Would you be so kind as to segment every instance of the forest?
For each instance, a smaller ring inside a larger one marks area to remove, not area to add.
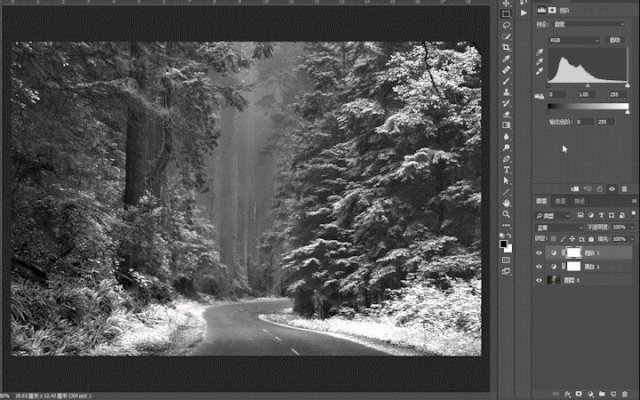
[[[178,299],[201,301],[204,297],[235,302],[264,297],[290,297],[294,315],[309,320],[352,320],[365,317],[391,320],[397,327],[419,326],[434,332],[454,331],[474,339],[479,352],[481,280],[481,57],[469,42],[283,42],[18,42],[11,45],[11,132],[4,139],[10,155],[5,196],[10,199],[8,257],[12,267],[11,300],[12,355],[89,355],[123,335],[115,321],[154,306],[173,308]]]

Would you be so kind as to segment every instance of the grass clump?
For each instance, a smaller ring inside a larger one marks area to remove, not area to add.
[[[93,284],[79,280],[72,283],[54,279],[48,282],[48,288],[29,281],[15,275],[11,286],[12,296],[11,308],[12,344],[12,355],[79,355],[88,349],[107,342],[117,336],[117,332],[109,329],[108,317],[127,299],[114,279],[105,279]]]
[[[160,300],[151,303],[143,302],[134,295],[123,289],[115,279],[106,278],[99,281],[78,279],[71,282],[67,277],[50,279],[46,287],[21,278],[15,275],[12,284],[11,320],[12,354],[33,356],[46,355],[135,355],[161,354],[170,351],[175,344],[184,343],[185,339],[175,332],[186,332],[193,341],[200,340],[206,329],[206,323],[193,309],[195,303],[182,300],[159,304]]]
[[[107,344],[97,346],[86,353],[90,355],[185,355],[203,338],[206,331],[206,323],[201,314],[205,307],[194,302],[183,298],[179,298],[169,305],[150,304],[137,313],[127,312],[123,309],[119,309],[108,319],[108,323],[123,332],[112,341]]]

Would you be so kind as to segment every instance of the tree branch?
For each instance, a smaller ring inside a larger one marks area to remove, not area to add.
[[[434,78],[431,71],[431,67],[428,61],[428,51],[427,42],[422,42],[423,46],[425,50],[424,61],[431,80],[432,85],[436,92],[441,102],[444,102],[444,99],[438,87],[435,82]]]

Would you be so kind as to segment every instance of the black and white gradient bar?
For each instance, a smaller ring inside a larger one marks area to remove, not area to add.
[[[619,110],[626,111],[630,109],[629,103],[548,103],[548,109],[550,110],[554,109],[555,110]]]

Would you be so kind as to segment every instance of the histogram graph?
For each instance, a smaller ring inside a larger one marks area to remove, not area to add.
[[[550,48],[548,52],[548,83],[554,83],[628,83],[628,51],[627,47],[593,48],[568,47],[570,48]]]

